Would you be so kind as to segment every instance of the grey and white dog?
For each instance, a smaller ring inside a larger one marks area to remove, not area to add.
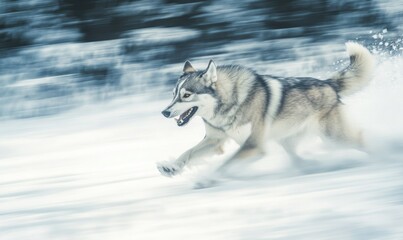
[[[240,146],[236,153],[217,169],[215,173],[222,173],[233,163],[262,157],[265,153],[264,144],[267,139],[274,139],[280,143],[293,159],[300,159],[295,151],[298,140],[308,132],[312,131],[319,132],[320,136],[348,144],[359,149],[365,149],[363,138],[360,130],[352,127],[346,120],[343,111],[342,97],[350,95],[360,90],[369,84],[374,64],[374,58],[367,49],[358,43],[348,42],[346,46],[350,59],[350,66],[325,81],[307,77],[280,77],[268,75],[260,75],[249,69],[238,65],[217,66],[211,59],[206,70],[198,71],[187,61],[184,66],[182,75],[179,79],[173,92],[174,97],[171,103],[162,113],[165,117],[170,118],[178,116],[177,125],[184,126],[195,116],[201,116],[205,125],[206,135],[201,142],[181,155],[177,160],[159,163],[157,167],[162,174],[169,177],[181,173],[186,166],[195,159],[213,155],[222,152],[222,146],[225,141],[230,138],[234,139]]]

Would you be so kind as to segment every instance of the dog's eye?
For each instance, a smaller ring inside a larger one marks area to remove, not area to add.
[[[191,94],[187,93],[186,92],[183,96],[183,98],[187,98],[190,97]]]

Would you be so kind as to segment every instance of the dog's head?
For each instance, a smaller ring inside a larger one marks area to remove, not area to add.
[[[215,93],[217,77],[217,69],[215,64],[211,59],[207,67],[204,71],[198,71],[193,67],[189,61],[185,63],[182,76],[180,76],[176,85],[173,91],[173,99],[170,105],[162,111],[163,115],[168,118],[179,116],[176,120],[178,126],[183,126],[189,122],[196,114],[205,118],[209,118],[213,115],[216,103]]]

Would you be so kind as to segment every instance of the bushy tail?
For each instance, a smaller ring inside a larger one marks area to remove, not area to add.
[[[350,58],[350,65],[346,68],[331,78],[330,81],[334,82],[336,85],[340,96],[347,96],[352,94],[360,90],[369,84],[374,66],[375,62],[373,57],[368,49],[357,43],[353,42],[346,42],[346,48]]]

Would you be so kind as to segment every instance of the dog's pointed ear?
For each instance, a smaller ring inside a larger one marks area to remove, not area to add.
[[[190,73],[198,71],[192,66],[192,64],[188,61],[186,61],[183,68],[183,72],[186,73]]]
[[[207,68],[204,74],[207,80],[211,82],[211,83],[215,83],[217,80],[217,69],[215,64],[213,60],[210,60]]]

